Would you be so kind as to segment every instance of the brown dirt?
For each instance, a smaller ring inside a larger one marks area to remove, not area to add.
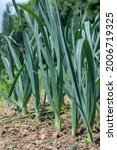
[[[47,117],[44,117],[39,125],[36,124],[34,118],[28,118],[16,120],[11,123],[2,125],[0,125],[0,150],[99,150],[99,125],[96,124],[95,126],[94,139],[94,143],[96,144],[90,144],[85,140],[87,136],[83,127],[80,128],[78,132],[76,137],[72,137],[71,134],[71,126],[70,113],[68,112],[64,114],[62,114],[62,131],[58,133],[54,128],[51,120],[47,119]],[[1,111],[0,114],[0,122],[3,122],[4,120],[18,117],[18,115],[15,111]]]

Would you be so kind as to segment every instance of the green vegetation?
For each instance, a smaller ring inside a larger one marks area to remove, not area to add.
[[[55,116],[55,119],[54,123],[56,130],[61,131],[61,111],[64,104],[64,95],[67,95],[70,99],[71,103],[72,127],[72,135],[75,136],[78,128],[82,125],[85,125],[89,141],[93,143],[93,132],[92,134],[93,127],[96,117],[96,111],[99,110],[99,102],[100,98],[99,87],[100,82],[99,71],[99,54],[100,44],[99,46],[100,38],[99,27],[100,21],[99,14],[96,16],[94,21],[91,21],[87,16],[88,8],[86,8],[80,16],[78,16],[79,12],[78,9],[74,9],[70,14],[67,21],[63,26],[62,22],[62,18],[56,0],[51,1],[47,0],[42,1],[36,1],[34,10],[22,5],[16,4],[15,0],[13,0],[13,3],[19,18],[19,23],[20,33],[22,37],[22,45],[15,37],[13,32],[9,35],[2,35],[0,38],[5,40],[8,46],[5,54],[2,50],[0,52],[3,63],[12,85],[6,97],[8,101],[14,103],[17,107],[18,110],[22,111],[22,115],[26,115],[27,111],[27,105],[30,99],[32,94],[34,95],[35,113],[36,122],[40,122],[41,117],[42,113],[40,113],[46,103],[46,94],[49,101],[49,105],[50,105]],[[43,103],[40,96],[41,89],[42,83],[45,90],[45,98]],[[24,12],[25,19],[22,20],[22,12]],[[77,22],[75,19],[75,17],[79,19]],[[2,93],[2,91],[1,94],[6,95]]]

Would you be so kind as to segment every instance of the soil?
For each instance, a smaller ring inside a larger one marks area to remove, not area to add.
[[[41,122],[40,124],[36,124],[34,118],[32,117],[16,119],[19,115],[19,114],[12,110],[2,110],[0,113],[0,150],[99,150],[100,141],[99,128],[99,123],[95,123],[94,138],[94,144],[89,143],[87,139],[86,141],[87,135],[85,129],[83,126],[79,129],[76,137],[72,137],[71,134],[71,121],[70,113],[68,110],[67,113],[62,113],[62,130],[61,132],[57,132],[54,128],[54,126],[52,120],[48,119],[47,116],[43,117]],[[15,120],[11,122],[10,121],[10,120],[15,118]]]

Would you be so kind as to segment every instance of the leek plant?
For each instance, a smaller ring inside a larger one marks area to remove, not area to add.
[[[95,20],[93,24],[91,25],[89,21],[82,22],[77,32],[77,37],[76,42],[74,42],[75,36],[74,37],[75,34],[73,28],[73,23],[72,21],[71,30],[72,48],[73,50],[72,55],[74,62],[74,68],[78,84],[79,92],[79,98],[80,98],[82,102],[82,106],[84,110],[84,112],[90,127],[93,128],[94,121],[95,119],[95,115],[97,107],[96,106],[99,101],[99,91],[100,93],[99,86],[99,49],[100,49],[99,45],[100,41],[99,26],[99,15],[98,15]],[[72,100],[72,114],[73,118],[72,125],[72,134],[75,135],[76,129],[77,126],[78,128],[77,121],[78,121],[77,116],[75,120],[75,117],[77,113],[74,113],[74,109],[76,106],[76,104],[74,104],[74,100]]]
[[[63,66],[62,64],[63,54],[61,50],[61,46],[55,32],[53,30],[50,35],[46,27],[41,27],[43,33],[40,32],[38,28],[40,27],[36,21],[35,20],[33,25],[31,22],[31,20],[28,14],[25,11],[25,16],[28,23],[34,34],[36,46],[37,46],[39,61],[39,67],[45,87],[50,103],[55,114],[55,128],[59,131],[61,130],[60,115],[63,98]],[[43,9],[42,11],[40,4],[39,6],[43,16],[46,17],[47,21],[46,23],[48,24],[48,23],[54,26],[55,28],[56,24],[54,23],[52,24],[52,22],[49,23],[48,21],[49,21],[45,15]],[[39,8],[37,6],[36,11],[36,16],[39,12],[38,10]],[[46,5],[50,5],[48,0],[46,4]],[[45,60],[45,64],[44,65],[43,63],[43,59]],[[48,9],[48,13],[50,13],[50,9]],[[46,69],[45,71],[44,67],[46,64]],[[54,39],[57,42],[53,42]],[[50,16],[49,16],[50,18],[52,17]],[[58,84],[59,86],[59,87],[57,86]],[[44,33],[44,38],[43,36]]]
[[[40,116],[39,112],[40,104],[40,86],[39,82],[38,67],[38,63],[37,52],[35,51],[35,47],[33,46],[32,45],[33,40],[30,40],[29,36],[25,33],[25,30],[23,33],[24,40],[25,50],[26,52],[24,56],[24,62],[25,62],[28,73],[29,76],[31,81],[32,91],[34,95],[35,98],[34,99],[35,110],[36,120],[37,124],[40,120]]]
[[[25,65],[25,67],[27,71],[30,81],[32,92],[32,93],[34,96],[35,113],[36,119],[37,124],[40,120],[39,108],[41,107],[40,104],[40,88],[39,79],[38,70],[39,72],[38,68],[38,64],[37,51],[35,50],[35,46],[31,43],[33,43],[33,37],[31,38],[30,39],[29,35],[25,32],[23,22],[22,24],[22,19],[20,15],[20,11],[17,6],[15,0],[12,0],[13,4],[18,16],[19,22],[19,24],[21,28],[23,39],[23,41],[25,52],[23,55],[23,61]]]
[[[22,66],[22,63],[19,57],[17,48],[18,44],[17,46],[15,42],[12,38],[11,35],[9,37],[5,36],[2,37],[6,40],[6,41],[8,45],[7,54],[7,55],[0,51],[5,68],[10,80],[12,85],[9,95],[7,97],[8,102],[10,102],[10,101],[16,105],[22,110],[22,114],[25,115],[27,112],[27,104],[30,98],[32,91],[30,80],[27,70],[23,64]],[[13,98],[11,97],[13,92],[14,90],[14,94],[15,98]],[[16,80],[18,80],[17,84],[15,84],[16,82]]]

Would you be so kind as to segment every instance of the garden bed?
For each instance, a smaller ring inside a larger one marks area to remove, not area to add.
[[[99,131],[99,123],[95,123],[94,139],[94,143],[96,144],[90,144],[86,139],[87,135],[83,126],[78,130],[77,135],[76,137],[72,137],[71,134],[71,117],[69,111],[67,113],[63,113],[62,116],[62,131],[59,133],[54,129],[53,122],[45,116],[42,120],[42,121],[38,126],[35,122],[35,121],[34,117],[22,118],[18,116],[20,115],[13,111],[5,111],[5,110],[0,112],[0,150],[59,150],[73,150],[99,150],[99,136],[100,138]]]

